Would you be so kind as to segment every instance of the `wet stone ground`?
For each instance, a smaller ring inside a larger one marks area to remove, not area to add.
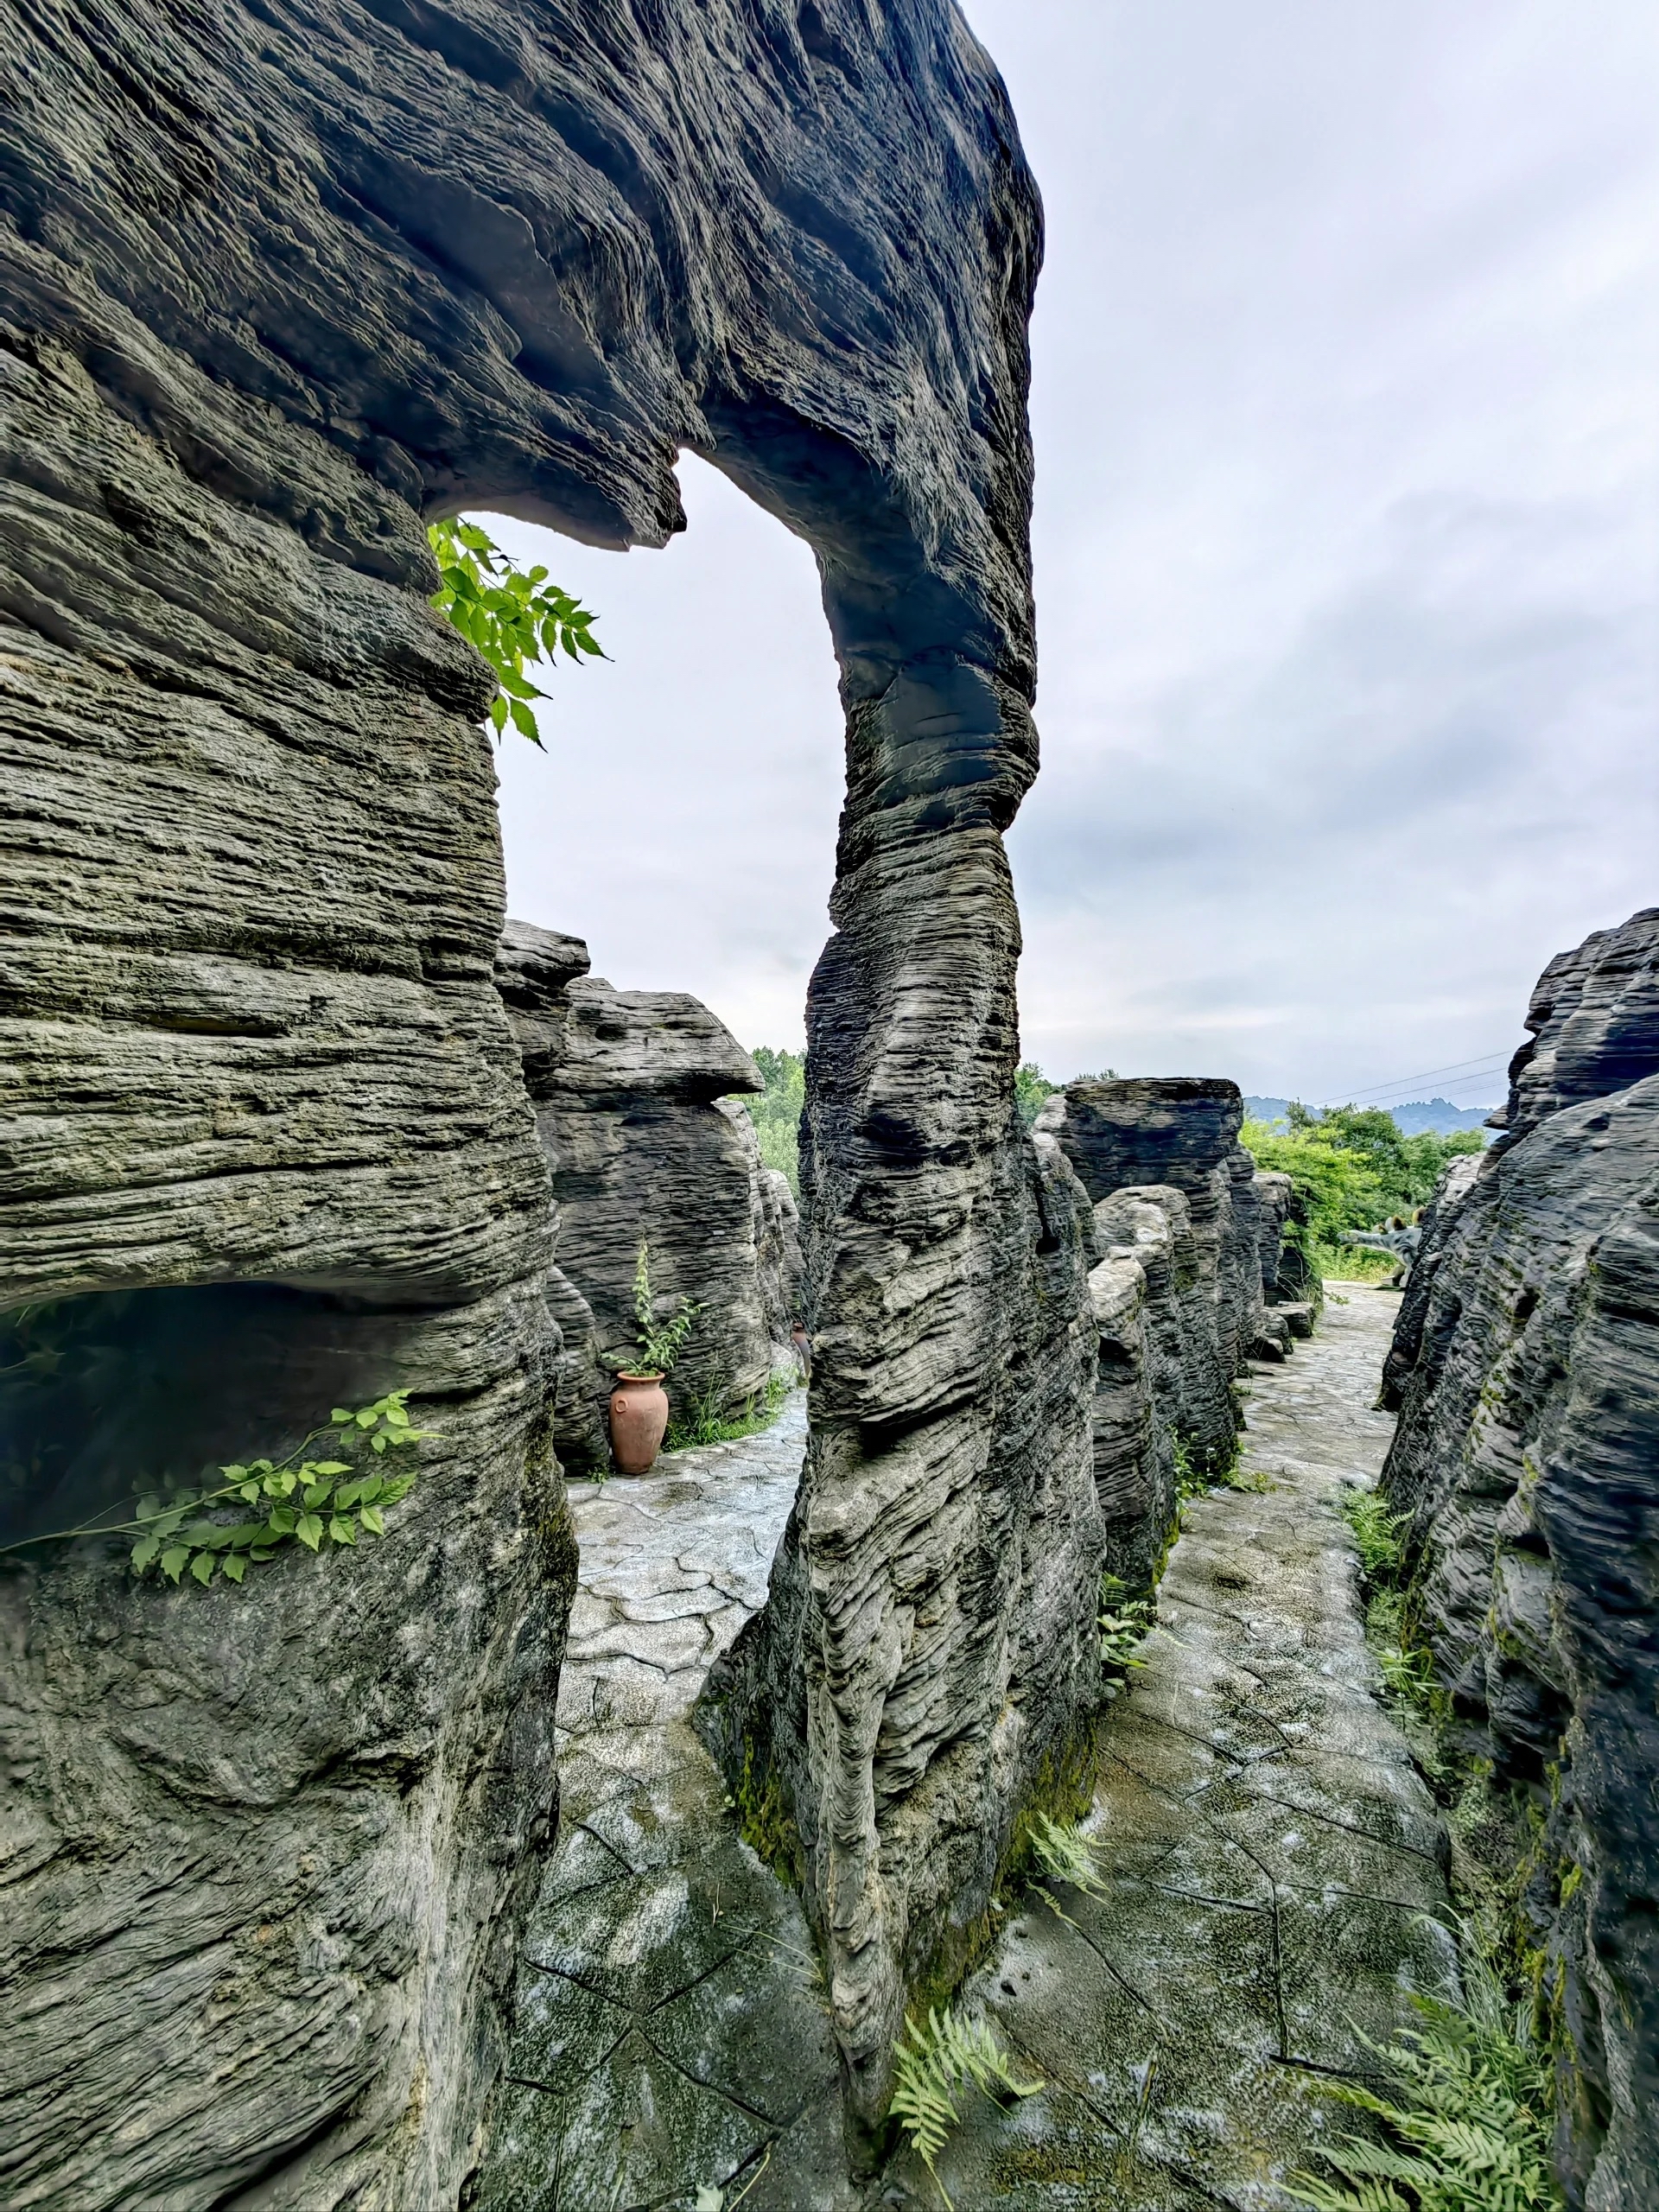
[[[1355,1601],[1353,1548],[1336,1504],[1344,1484],[1373,1481],[1392,1425],[1370,1408],[1397,1300],[1391,1293],[1341,1286],[1316,1338],[1252,1380],[1244,1476],[1262,1486],[1194,1501],[1160,1591],[1160,1624],[1105,1725],[1101,1783],[1087,1827],[1101,1842],[1099,1895],[1061,1885],[1013,1901],[1004,1936],[957,2006],[988,2018],[1042,2092],[1006,2110],[971,2090],[938,2171],[959,2212],[1287,2206],[1281,2183],[1348,2119],[1319,2092],[1332,2073],[1366,2069],[1363,2043],[1400,2024],[1411,1988],[1444,1988],[1452,1968],[1447,1941],[1424,1916],[1442,1904],[1439,1824],[1398,1732],[1380,1705]],[[843,2166],[836,2064],[811,1942],[797,1900],[737,1838],[720,1779],[687,1719],[709,1662],[763,1599],[772,1555],[793,1499],[805,1434],[802,1394],[766,1434],[665,1459],[652,1478],[571,1487],[582,1575],[559,1703],[562,1831],[522,1954],[516,2034],[478,2203],[487,2212],[673,2212],[741,2199],[747,2212],[837,2212],[941,2203],[938,2187],[909,2154],[857,2187]]]
[[[1397,1729],[1376,1700],[1376,1668],[1362,1637],[1351,1542],[1336,1503],[1344,1485],[1373,1482],[1391,1435],[1392,1418],[1371,1410],[1398,1297],[1339,1285],[1315,1339],[1252,1378],[1243,1471],[1261,1491],[1220,1491],[1192,1503],[1159,1593],[1160,1624],[1107,1724],[1103,1775],[1088,1827],[1101,1841],[1101,1896],[1054,1885],[1052,1906],[1027,1897],[996,1954],[964,1991],[958,2009],[983,2013],[1046,2090],[1007,2112],[976,2095],[938,2166],[959,2210],[1282,2206],[1280,2183],[1354,2117],[1318,2093],[1322,2079],[1369,2066],[1360,2032],[1379,2040],[1408,2015],[1408,1990],[1446,1991],[1454,1967],[1447,1937],[1425,1917],[1443,1904],[1440,1822]],[[907,2164],[914,2202],[938,2202]]]
[[[796,1895],[774,1878],[736,1834],[720,1777],[688,1719],[709,1666],[764,1599],[772,1555],[796,1495],[805,1440],[805,1392],[795,1392],[774,1427],[757,1437],[665,1457],[650,1477],[569,1486],[582,1563],[557,1711],[561,1832],[520,1957],[516,2031],[479,2202],[485,2212],[639,2212],[747,2194],[745,2212],[839,2212],[859,2201],[843,2176],[837,2067],[810,1937]]]

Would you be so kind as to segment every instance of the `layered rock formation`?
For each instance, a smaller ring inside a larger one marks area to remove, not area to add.
[[[1231,1456],[1238,1423],[1230,1386],[1262,1333],[1263,1212],[1255,1188],[1254,1162],[1236,1141],[1243,1116],[1242,1094],[1230,1082],[1198,1078],[1139,1078],[1075,1083],[1049,1099],[1036,1125],[1039,1135],[1056,1141],[1095,1205],[1122,1196],[1160,1206],[1171,1226],[1173,1291],[1179,1310],[1158,1325],[1170,1353],[1161,1363],[1163,1413],[1200,1466],[1218,1465]]]
[[[1107,1529],[1106,1570],[1135,1589],[1151,1584],[1176,1522],[1178,1455],[1197,1472],[1217,1471],[1231,1463],[1240,1421],[1231,1385],[1251,1358],[1283,1360],[1295,1335],[1311,1332],[1308,1306],[1279,1304],[1284,1232],[1293,1206],[1289,1177],[1256,1174],[1250,1154],[1236,1143],[1243,1105],[1236,1087],[1226,1082],[1183,1078],[1082,1081],[1049,1099],[1033,1132],[1039,1148],[1070,1169],[1090,1201],[1097,1261],[1089,1281],[1098,1341],[1094,1421],[1096,1488]]]
[[[1001,836],[1034,771],[1025,329],[1039,251],[1039,209],[999,80],[944,0],[610,10],[585,0],[321,0],[202,11],[144,1],[0,21],[0,730],[17,790],[4,968],[9,1071],[23,1128],[0,1264],[4,1300],[265,1284],[301,1300],[321,1400],[404,1381],[442,1406],[430,1471],[380,1551],[158,1598],[95,1546],[5,1570],[5,1694],[23,1872],[7,1917],[16,2018],[7,2187],[38,2204],[452,2204],[467,2169],[492,2045],[488,1965],[551,1801],[543,1715],[567,1577],[544,1425],[549,1185],[491,965],[502,912],[481,664],[432,612],[425,515],[493,506],[610,546],[661,544],[680,524],[676,451],[702,451],[817,550],[848,715],[849,769],[830,944],[813,982],[807,1168],[815,1438],[779,1582],[766,1724],[794,1801],[858,2108],[877,2116],[906,1986],[988,1901],[1000,1839],[1077,1725],[1100,1543],[1084,1414],[1093,1354],[1077,1207],[1014,1128],[1015,912]],[[213,1450],[281,1440],[304,1415],[227,1365]]]
[[[1648,910],[1550,963],[1527,1016],[1535,1040],[1516,1055],[1502,1139],[1481,1159],[1453,1162],[1438,1194],[1400,1317],[1384,1387],[1401,1414],[1383,1483],[1395,1505],[1410,1513],[1417,1611],[1466,1749],[1491,1761],[1499,1781],[1531,1791],[1546,1822],[1527,1898],[1573,2055],[1564,2070],[1563,2167],[1573,2200],[1601,2212],[1659,2203],[1659,910]]]
[[[553,1186],[555,1270],[549,1300],[559,1321],[554,1434],[562,1460],[573,1470],[608,1464],[604,1413],[616,1370],[629,1363],[639,1331],[634,1309],[634,1274],[641,1242],[647,1246],[657,1318],[665,1319],[690,1298],[700,1312],[670,1382],[677,1409],[698,1401],[722,1412],[755,1399],[775,1370],[794,1371],[789,1327],[799,1305],[801,1262],[795,1208],[785,1179],[763,1167],[752,1122],[728,1095],[764,1089],[753,1063],[708,1009],[684,994],[622,992],[587,974],[588,955],[580,940],[509,922],[498,963],[498,980],[511,1012]]]

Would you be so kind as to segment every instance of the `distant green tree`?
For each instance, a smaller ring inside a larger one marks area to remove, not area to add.
[[[1047,1098],[1061,1087],[1049,1080],[1034,1062],[1023,1062],[1017,1068],[1014,1078],[1014,1098],[1021,1123],[1027,1129],[1033,1126]]]
[[[800,1118],[804,1106],[804,1055],[760,1046],[751,1054],[767,1086],[764,1095],[745,1096],[741,1100],[754,1123],[763,1162],[784,1174],[798,1202],[799,1195],[798,1143]]]
[[[1338,1243],[1342,1230],[1370,1229],[1397,1215],[1408,1217],[1429,1199],[1449,1159],[1484,1149],[1479,1131],[1404,1137],[1386,1110],[1344,1106],[1318,1114],[1294,1100],[1287,1109],[1288,1134],[1265,1122],[1246,1121],[1240,1139],[1262,1168],[1288,1173],[1296,1195],[1296,1211],[1315,1262],[1326,1269],[1351,1257]]]
[[[1014,1081],[1015,1102],[1022,1125],[1027,1128],[1033,1127],[1046,1100],[1065,1085],[1051,1081],[1035,1062],[1023,1062],[1017,1067]],[[1093,1074],[1080,1074],[1071,1080],[1082,1083],[1116,1080],[1116,1071],[1108,1068]]]

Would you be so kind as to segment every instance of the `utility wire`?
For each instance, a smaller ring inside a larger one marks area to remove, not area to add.
[[[1482,1056],[1477,1060],[1454,1064],[1374,1085],[1321,1103],[1354,1103],[1382,1093],[1402,1092],[1411,1085],[1431,1079],[1459,1077],[1453,1088],[1506,1066],[1512,1055],[1512,1049],[1499,1053]]]

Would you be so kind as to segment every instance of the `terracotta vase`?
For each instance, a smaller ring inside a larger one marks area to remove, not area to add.
[[[609,1400],[609,1423],[613,1459],[620,1472],[629,1475],[648,1474],[659,1452],[669,1419],[669,1401],[659,1375],[638,1375],[620,1373]]]

